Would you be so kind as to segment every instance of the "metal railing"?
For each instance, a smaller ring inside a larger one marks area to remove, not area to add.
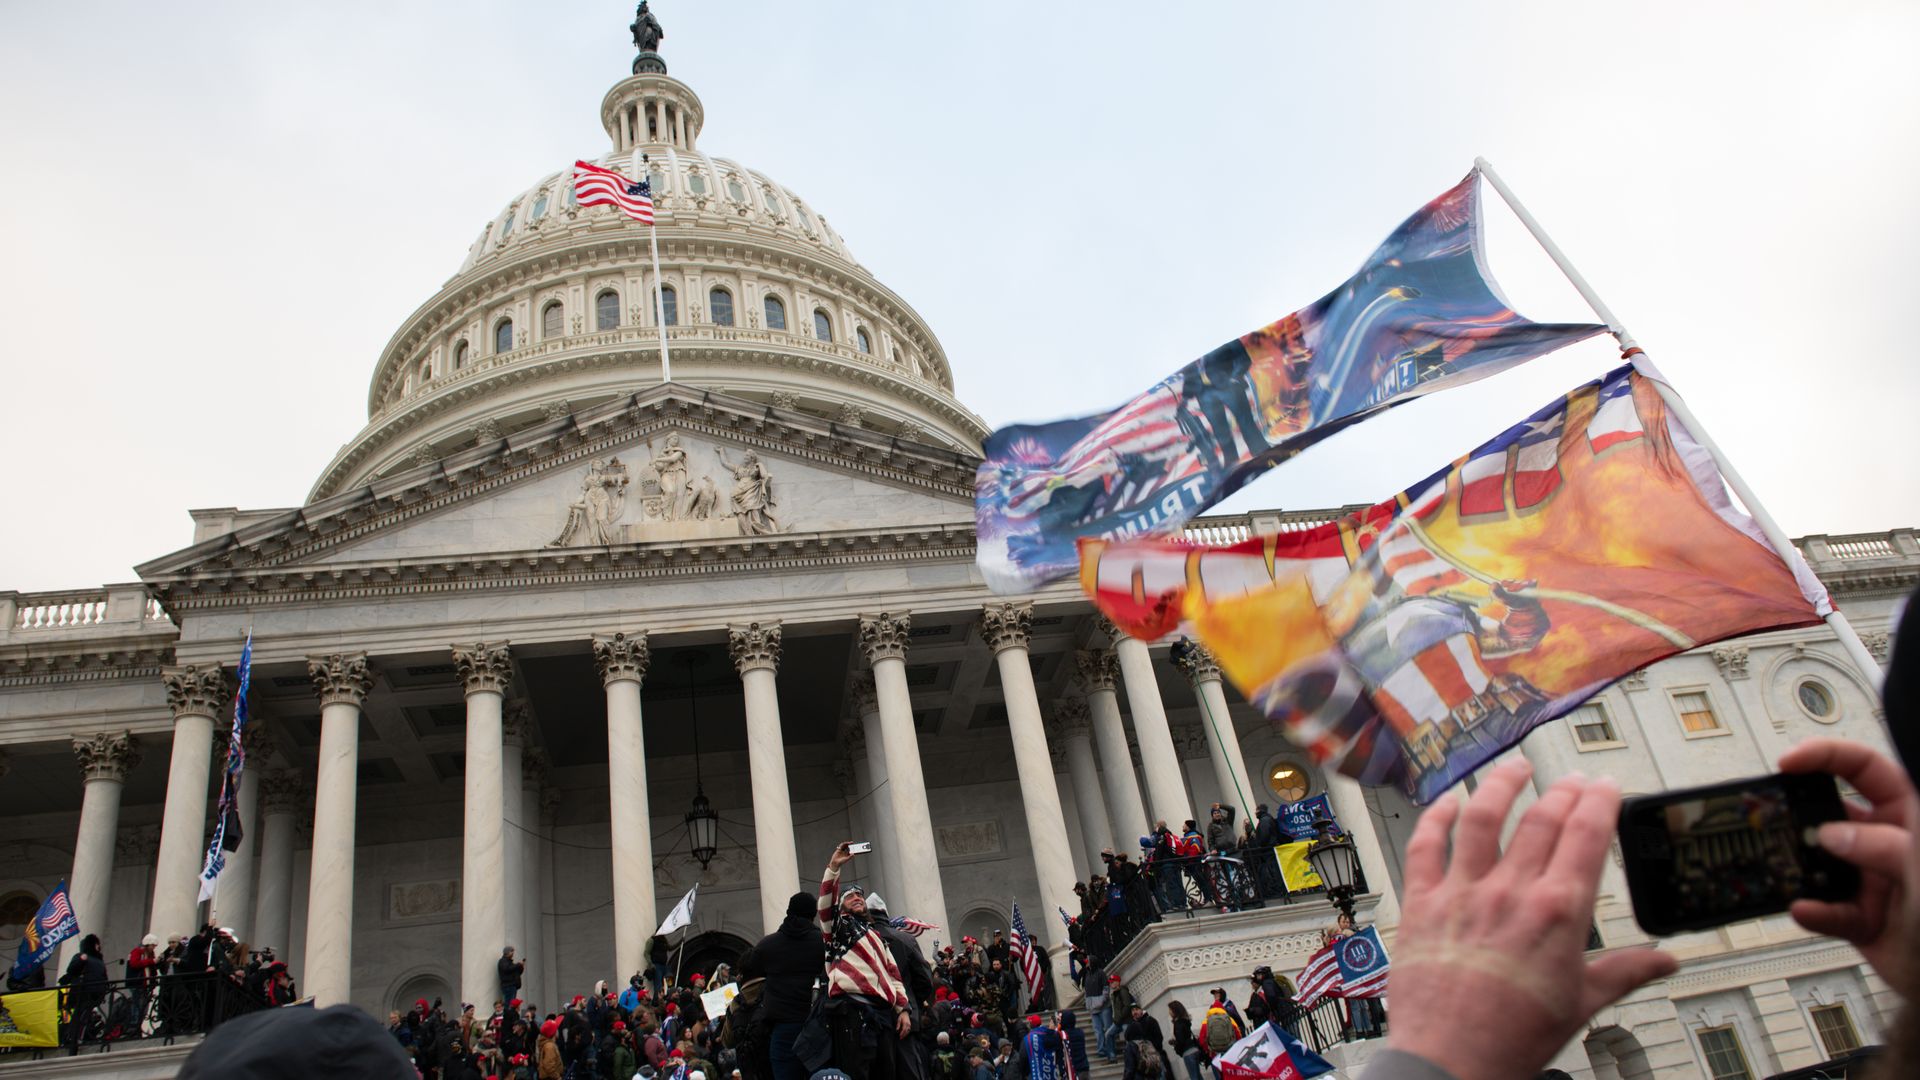
[[[59,992],[60,1046],[0,1048],[0,1060],[36,1060],[50,1053],[74,1053],[92,1046],[104,1051],[118,1044],[153,1040],[165,1045],[181,1037],[204,1034],[225,1021],[270,1007],[263,997],[228,977],[209,973],[162,976],[152,980],[132,979],[111,981],[103,994],[89,995],[72,986],[12,992],[0,996],[9,997],[38,992]]]
[[[1377,999],[1347,999],[1327,997],[1304,1009],[1293,1003],[1283,1003],[1276,1019],[1317,1053],[1324,1053],[1339,1043],[1385,1036],[1387,1029],[1387,1014],[1384,1001]]]

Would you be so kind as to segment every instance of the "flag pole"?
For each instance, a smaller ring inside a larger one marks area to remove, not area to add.
[[[657,225],[649,222],[649,241],[655,284],[656,325],[658,330],[663,382],[671,382],[671,375],[664,307],[664,282],[661,274],[657,243]],[[636,181],[648,175],[648,155],[636,148],[633,152],[632,169]],[[658,211],[658,193],[654,193],[656,218]]]
[[[1801,554],[1734,467],[1720,447],[1704,429],[1678,392],[1660,377],[1650,379],[1666,406],[1710,455],[1728,486],[1733,490],[1778,555],[1793,569]],[[1475,166],[1507,204],[1616,339],[1625,358],[1648,355],[1485,158],[1476,157]],[[1882,670],[1842,612],[1836,608],[1823,617],[1847,655],[1873,689],[1878,690],[1883,677]]]

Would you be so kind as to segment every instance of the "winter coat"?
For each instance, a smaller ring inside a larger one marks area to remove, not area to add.
[[[1214,851],[1231,852],[1237,848],[1237,838],[1234,825],[1237,808],[1230,806],[1222,806],[1222,820],[1210,821],[1207,827],[1207,838],[1209,848]]]
[[[536,1055],[537,1069],[536,1073],[538,1080],[562,1080],[563,1066],[558,1047],[554,1040],[543,1035],[537,1040]]]
[[[510,960],[503,956],[496,962],[503,1000],[510,1000],[513,995],[508,991],[517,991],[521,985],[525,966],[523,962]]]
[[[798,1023],[806,1020],[811,1010],[815,982],[821,978],[825,968],[825,944],[820,933],[811,920],[788,916],[778,929],[762,938],[752,949],[765,980],[763,995],[766,1024]]]
[[[1089,1076],[1090,1067],[1086,1049],[1085,1034],[1078,1028],[1075,1014],[1070,1011],[1063,1011],[1060,1015],[1060,1033],[1074,1076],[1084,1079]]]

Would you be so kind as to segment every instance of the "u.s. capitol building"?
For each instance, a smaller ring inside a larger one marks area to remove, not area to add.
[[[947,941],[1005,926],[1015,900],[1065,971],[1061,909],[1104,847],[1131,851],[1153,817],[1180,822],[1217,800],[1245,807],[1329,793],[1374,887],[1359,908],[1391,935],[1412,808],[1397,796],[1328,777],[1247,707],[1208,659],[1114,636],[1070,582],[1015,601],[990,595],[973,566],[972,478],[985,425],[956,395],[956,371],[927,322],[856,259],[819,208],[779,181],[707,148],[702,100],[655,60],[615,84],[599,105],[612,169],[646,152],[658,209],[659,277],[643,226],[607,207],[580,208],[564,172],[513,196],[469,248],[455,275],[400,325],[372,368],[365,426],[323,467],[301,507],[194,510],[191,544],[138,565],[138,581],[52,594],[0,593],[0,955],[9,956],[48,890],[66,878],[80,923],[120,958],[145,934],[189,933],[207,917],[196,901],[242,641],[253,635],[252,731],[239,801],[246,832],[216,895],[218,921],[288,959],[304,993],[382,1014],[422,997],[491,1004],[503,944],[530,961],[524,997],[542,1006],[638,971],[659,916],[699,881],[688,969],[732,957],[779,921],[788,894],[812,885],[835,842],[871,838],[852,872]],[[1767,771],[1780,749],[1815,732],[1884,742],[1874,694],[1823,628],[1762,635],[1685,654],[1632,677],[1523,744],[1541,786],[1570,769],[1616,776],[1630,794]],[[1670,939],[1682,972],[1606,1012],[1560,1064],[1589,1076],[1765,1075],[1880,1037],[1891,996],[1850,948],[1771,919]],[[1115,964],[1155,1012],[1264,965],[1297,972],[1333,915],[1323,900],[1160,923]],[[1908,529],[1799,541],[1809,561],[1881,659],[1893,603],[1920,580],[1920,544]],[[1334,510],[1210,518],[1191,527],[1211,540],[1326,521]],[[1643,943],[1612,865],[1597,929],[1604,948]],[[121,1047],[102,1059],[129,1075],[165,1073],[186,1050]],[[717,811],[711,858],[697,861],[686,817],[700,795]],[[1232,726],[1202,725],[1202,702],[1231,711]],[[0,1073],[53,1068],[7,1055]],[[660,379],[662,321],[674,378]]]

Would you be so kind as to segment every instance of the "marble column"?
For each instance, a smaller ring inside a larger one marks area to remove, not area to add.
[[[539,859],[541,909],[543,913],[562,910],[556,906],[556,879],[553,843],[557,827],[558,810],[563,799],[561,791],[543,784],[538,793],[539,819],[541,823],[541,837]],[[557,1012],[562,992],[559,976],[557,919],[542,915],[540,930],[540,955],[541,991],[549,995],[551,1002],[535,999],[543,1012]]]
[[[1084,698],[1070,697],[1061,700],[1055,708],[1074,801],[1078,814],[1087,865],[1079,868],[1084,873],[1097,861],[1099,852],[1108,846],[1121,851],[1118,838],[1114,836],[1102,795],[1092,743],[1092,721],[1088,703]]]
[[[897,897],[889,897],[889,911],[944,927],[954,925],[949,922],[903,656],[909,643],[910,615],[884,612],[859,617],[859,644],[872,670],[878,703],[879,722],[896,849],[890,860],[898,868]],[[921,937],[923,951],[932,949],[932,937]]]
[[[1373,921],[1383,927],[1397,925],[1399,913],[1397,897],[1381,847],[1386,840],[1383,831],[1376,828],[1362,788],[1356,781],[1328,770],[1327,775],[1327,791],[1335,818],[1352,839],[1370,892],[1378,894],[1379,902],[1373,913]],[[1459,792],[1466,793],[1463,785]]]
[[[517,954],[524,954],[528,948],[524,934],[529,876],[526,870],[520,838],[525,824],[520,805],[524,766],[523,754],[528,717],[526,703],[517,701],[507,704],[502,717],[501,798],[502,812],[503,922],[505,927],[502,945],[515,945]],[[477,1008],[489,1005],[489,1000],[476,1003]]]
[[[498,995],[498,963],[506,941],[503,832],[503,700],[513,674],[508,642],[482,643],[452,647],[453,660],[464,687],[466,710],[466,744],[461,909],[461,999],[483,1007]]]
[[[856,775],[862,782],[859,794],[865,795],[874,834],[866,838],[875,844],[874,852],[864,858],[871,860],[873,868],[867,876],[885,894],[896,894],[901,882],[899,857],[903,844],[894,817],[877,687],[872,673],[857,673],[851,681],[848,692],[856,722],[849,748],[856,757]]]
[[[1199,719],[1223,801],[1239,806],[1237,821],[1250,820],[1255,806],[1262,800],[1247,769],[1224,691],[1221,669],[1216,659],[1204,646],[1190,642],[1174,649],[1174,661],[1186,676],[1195,693],[1199,710]]]
[[[542,883],[550,875],[550,867],[543,860],[545,831],[548,827],[541,817],[541,790],[544,784],[548,766],[545,752],[537,748],[528,748],[523,755],[520,795],[521,819],[528,824],[521,834],[524,866],[528,875],[525,921],[517,942],[521,959],[537,950],[543,953],[547,948],[544,935],[546,912],[551,909]],[[523,999],[546,1007],[551,999],[547,996],[546,965],[543,958],[539,964],[528,960],[521,995]]]
[[[984,606],[979,631],[994,654],[1002,685],[1041,908],[1024,920],[1029,932],[1041,925],[1049,951],[1054,986],[1068,987],[1067,937],[1054,912],[1078,901],[1070,888],[1077,878],[1057,790],[1028,651],[1034,606],[1029,602],[1001,602]]]
[[[250,721],[243,736],[244,759],[236,801],[242,828],[242,838],[238,849],[230,854],[218,882],[218,889],[213,899],[213,915],[220,924],[234,929],[237,940],[257,946],[255,923],[256,871],[255,849],[260,839],[258,808],[261,777],[272,761],[274,749],[258,719]]]
[[[1069,844],[1069,854],[1076,881],[1084,876],[1088,867],[1098,860],[1085,848],[1085,836],[1080,824],[1073,784],[1067,761],[1067,756],[1058,724],[1050,721],[1046,727],[1050,756],[1055,782],[1055,796],[1062,807],[1063,821]]]
[[[252,933],[255,945],[272,947],[282,959],[290,959],[290,924],[293,895],[294,850],[297,842],[295,815],[299,805],[301,793],[299,775],[283,769],[264,773],[260,779],[259,806],[261,817],[258,886]]]
[[[1102,617],[1101,625],[1113,643],[1125,688],[1134,731],[1139,743],[1149,801],[1154,817],[1177,829],[1184,821],[1194,817],[1184,782],[1149,651],[1145,643],[1124,634]]]
[[[321,729],[315,785],[314,816],[304,949],[305,976],[300,985],[321,1006],[346,1003],[351,997],[358,745],[361,706],[372,687],[372,677],[364,652],[309,658],[309,671],[321,704]]]
[[[614,896],[613,985],[623,985],[629,977],[646,969],[646,944],[656,928],[653,864],[640,689],[650,661],[646,632],[595,635],[591,644],[606,696],[612,862]]]
[[[1078,678],[1086,694],[1094,742],[1100,762],[1101,786],[1104,792],[1116,851],[1126,850],[1118,846],[1122,839],[1146,834],[1150,823],[1141,796],[1116,695],[1117,658],[1111,649],[1082,650],[1076,654]]]
[[[126,729],[72,738],[72,746],[84,784],[72,870],[67,884],[71,908],[84,934],[105,930],[110,904],[113,867],[124,786],[127,775],[142,759],[139,740]],[[68,939],[60,949],[55,975],[62,972],[79,947],[79,936]]]
[[[231,703],[229,679],[218,665],[193,665],[168,669],[162,674],[174,720],[174,731],[151,910],[150,931],[164,940],[170,934],[191,935],[197,928],[198,888],[207,840],[206,826],[214,721]]]
[[[762,933],[771,933],[783,921],[788,898],[801,887],[797,858],[776,682],[781,646],[781,625],[776,622],[752,622],[728,627],[730,653],[743,684],[762,925]]]

